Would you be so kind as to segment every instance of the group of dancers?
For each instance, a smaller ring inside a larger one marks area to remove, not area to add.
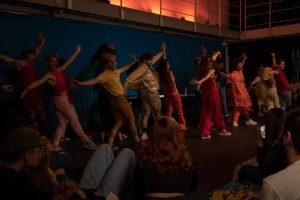
[[[82,128],[72,101],[70,85],[78,85],[82,86],[101,85],[99,96],[100,103],[111,115],[101,116],[110,121],[115,121],[108,130],[109,134],[108,143],[113,148],[115,139],[124,123],[128,124],[131,133],[135,143],[140,143],[140,138],[137,132],[135,116],[129,103],[125,96],[127,88],[137,90],[141,102],[142,118],[142,129],[141,140],[148,140],[148,123],[150,115],[154,113],[156,118],[161,118],[161,102],[158,91],[160,87],[160,83],[165,85],[164,92],[164,102],[166,106],[166,116],[171,117],[175,106],[178,116],[178,120],[181,131],[187,130],[180,95],[176,85],[175,77],[171,70],[167,57],[165,44],[161,43],[159,51],[154,57],[151,53],[143,53],[139,60],[132,56],[131,61],[125,66],[117,68],[116,53],[114,45],[103,45],[98,49],[90,66],[83,70],[74,80],[70,80],[63,72],[67,69],[81,51],[81,46],[77,45],[72,55],[65,61],[59,58],[58,54],[54,53],[48,54],[45,59],[48,67],[48,72],[38,80],[34,63],[46,41],[44,36],[40,34],[37,49],[29,49],[22,52],[23,59],[17,60],[6,55],[0,54],[0,60],[15,66],[18,71],[20,84],[22,92],[21,97],[25,106],[30,112],[30,116],[34,119],[40,119],[47,128],[42,100],[37,88],[42,84],[47,83],[54,88],[53,103],[57,114],[58,122],[52,141],[55,149],[61,149],[60,144],[64,136],[69,121],[72,128],[82,141],[83,147],[94,150],[98,147],[85,133]],[[243,66],[248,56],[244,55],[237,63],[233,72],[227,74],[223,73],[216,74],[215,62],[221,51],[216,51],[209,57],[203,55],[199,61],[200,66],[196,74],[196,79],[189,83],[197,85],[197,89],[201,91],[202,101],[200,119],[200,130],[202,139],[211,139],[211,125],[220,130],[219,136],[231,136],[230,132],[226,130],[222,112],[221,101],[216,83],[216,79],[219,75],[230,83],[227,97],[232,111],[226,121],[237,127],[240,114],[245,116],[247,126],[258,124],[249,117],[252,105],[251,100],[245,85],[243,73]],[[278,93],[285,103],[284,106],[289,105],[289,95],[285,86],[286,80],[282,67],[284,61],[280,61],[276,69],[270,70],[264,67],[264,72],[259,84],[262,91],[267,90],[267,95],[274,98],[273,108],[279,106],[276,89],[274,81],[272,87],[266,84],[270,77],[276,80]],[[89,80],[84,80],[86,75],[94,70],[97,76]],[[128,74],[123,84],[120,79],[120,74],[127,71]],[[152,65],[161,59],[156,70]],[[272,54],[274,62],[276,54]],[[268,109],[273,106],[268,104]]]

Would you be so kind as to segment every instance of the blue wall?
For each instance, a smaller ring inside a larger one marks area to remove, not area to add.
[[[77,21],[60,19],[46,16],[26,15],[22,15],[0,12],[0,23],[2,28],[0,34],[0,52],[16,58],[20,58],[20,54],[23,49],[31,48],[35,48],[38,34],[43,32],[46,37],[47,41],[36,63],[38,78],[47,72],[44,60],[45,55],[50,52],[57,52],[63,58],[68,58],[75,49],[75,44],[80,43],[82,46],[82,51],[66,72],[69,77],[74,77],[89,64],[92,57],[99,45],[106,43],[115,43],[117,53],[118,67],[128,63],[132,53],[135,53],[138,57],[145,52],[150,52],[154,54],[158,51],[160,43],[164,41],[167,47],[167,52],[171,67],[176,77],[178,87],[181,92],[188,86],[188,81],[194,77],[194,72],[193,57],[199,56],[201,46],[205,46],[210,52],[217,49],[223,51],[221,41],[204,39],[195,37],[172,35],[157,32],[145,31],[124,26],[118,26]],[[97,122],[97,112],[93,109],[94,114],[90,113],[91,107],[95,106],[96,95],[91,86],[75,89],[74,94],[76,108],[81,121],[84,127],[89,129],[91,119]],[[9,66],[1,62],[0,65],[0,83],[7,82],[14,83],[14,70]],[[53,127],[55,125],[55,117],[50,100],[51,98],[46,86],[42,91],[44,97],[49,119]],[[18,96],[18,93],[13,96],[0,94],[1,101],[8,101],[12,100]],[[135,91],[128,91],[128,95],[135,95]],[[86,79],[93,77],[95,75],[91,73]]]

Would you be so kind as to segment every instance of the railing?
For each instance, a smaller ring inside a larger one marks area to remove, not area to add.
[[[196,24],[204,24],[216,26],[220,28],[225,28],[235,30],[242,32],[249,30],[264,28],[270,28],[283,25],[300,23],[300,0],[225,0],[155,0],[148,1],[144,0],[110,0],[111,4],[157,14],[162,16],[166,16],[183,20],[194,22],[196,28]]]
[[[166,16],[183,20],[195,23],[195,28],[197,24],[204,24],[209,25],[216,26],[220,28],[231,28],[239,30],[240,13],[234,14],[229,13],[229,9],[230,5],[227,0],[226,1],[222,0],[152,0],[145,1],[147,0],[110,0],[110,4],[119,6],[157,14],[162,16]],[[229,18],[233,18],[239,23],[235,24],[230,24]],[[237,5],[233,5],[235,6],[239,9],[239,4]]]
[[[257,3],[259,1],[250,1],[244,0],[244,10],[245,8],[243,19],[244,17],[243,31],[244,31],[262,28],[270,28],[278,26],[300,23],[300,1],[290,0],[262,0]]]

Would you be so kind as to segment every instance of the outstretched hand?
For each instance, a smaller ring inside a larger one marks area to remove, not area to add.
[[[79,54],[81,51],[81,45],[80,44],[76,44],[76,50]]]
[[[207,49],[203,46],[202,45],[201,50],[203,55],[206,55],[207,53]]]
[[[39,33],[38,38],[38,43],[41,44],[45,42],[46,40],[46,39],[43,33]]]
[[[70,89],[76,88],[79,84],[78,82],[80,82],[74,79],[69,79],[68,81],[68,85]]]
[[[14,86],[12,85],[6,84],[8,85],[1,85],[1,89],[2,91],[10,93],[14,91]]]
[[[28,91],[27,89],[25,90],[21,93],[20,98],[23,99],[26,95]]]
[[[241,57],[244,59],[247,59],[248,55],[245,54],[247,53],[242,53]]]
[[[81,82],[80,81],[73,79],[68,80],[71,81],[69,82],[73,84],[74,85],[78,85],[76,86],[81,85]]]
[[[190,84],[195,85],[201,84],[201,82],[196,80],[197,79],[192,79],[191,81],[190,79]]]
[[[160,46],[160,50],[164,52],[166,51],[166,45],[163,41]]]

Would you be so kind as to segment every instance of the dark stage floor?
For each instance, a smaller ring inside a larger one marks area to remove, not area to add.
[[[192,127],[188,128],[186,135],[186,142],[191,151],[192,157],[199,170],[199,186],[203,188],[207,191],[210,191],[218,187],[231,181],[233,171],[236,165],[242,161],[246,160],[255,156],[256,148],[256,126],[245,126],[241,125],[238,127],[228,127],[228,129],[232,131],[232,136],[223,136],[213,135],[212,140],[201,140],[199,133],[199,129],[193,128]],[[73,156],[72,173],[75,179],[79,179],[80,176],[84,167],[92,153],[93,152],[82,148],[79,140],[74,138],[72,141],[69,141],[62,144]],[[131,148],[138,148],[135,146],[130,144],[130,140],[122,146],[127,146]],[[97,144],[101,143],[99,139],[97,139],[97,135],[95,135],[94,140]]]

